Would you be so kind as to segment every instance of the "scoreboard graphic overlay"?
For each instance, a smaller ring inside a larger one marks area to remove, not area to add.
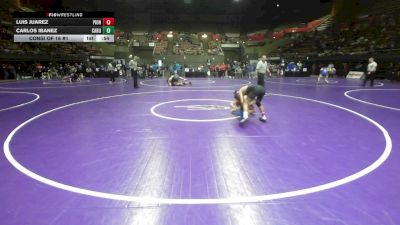
[[[28,12],[15,12],[13,20],[14,30],[14,42],[114,42],[114,28],[115,22],[114,17],[114,13],[110,12]]]

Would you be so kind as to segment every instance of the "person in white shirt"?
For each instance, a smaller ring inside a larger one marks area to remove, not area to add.
[[[328,77],[332,77],[331,78],[335,77],[336,73],[336,70],[333,63],[330,63],[328,66],[327,71],[328,69]]]
[[[131,71],[131,75],[133,79],[133,82],[134,88],[138,88],[139,87],[138,84],[138,61],[137,63],[138,58],[139,57],[135,56],[129,61],[129,66]],[[132,58],[132,55],[130,55],[129,58]]]
[[[109,83],[114,83],[115,81],[115,69],[111,62],[109,63],[108,63],[107,67],[107,71],[108,71],[110,75],[110,79]]]
[[[363,88],[365,86],[368,80],[370,80],[370,86],[372,87],[374,84],[375,75],[377,68],[378,64],[373,60],[375,59],[371,57],[370,59],[369,57],[369,63],[367,67],[367,73],[364,80],[363,84]]]
[[[268,68],[268,64],[266,60],[266,56],[264,55],[257,64],[256,68],[257,76],[257,84],[263,86],[264,88],[265,84],[264,77],[267,73],[270,74],[270,72]]]
[[[123,75],[122,70],[122,66],[121,61],[118,61],[117,65],[116,63],[116,68],[119,76],[122,76]]]
[[[284,76],[285,74],[285,70],[286,64],[284,59],[282,59],[281,64],[280,62],[277,74],[279,76]]]

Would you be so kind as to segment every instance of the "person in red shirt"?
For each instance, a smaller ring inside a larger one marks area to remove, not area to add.
[[[345,75],[346,77],[349,72],[349,67],[348,63],[344,63],[343,66],[344,77]]]
[[[35,71],[36,69],[35,76],[36,77],[39,79],[41,79],[42,74],[43,70],[43,66],[39,63],[38,62],[35,66]]]
[[[225,73],[227,69],[227,67],[225,63],[222,63],[220,66],[219,78],[220,77],[225,76]]]
[[[215,65],[211,65],[209,66],[210,74],[211,75],[215,77],[214,72],[215,74]]]

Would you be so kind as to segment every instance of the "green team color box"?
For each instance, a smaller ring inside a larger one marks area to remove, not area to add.
[[[104,26],[103,29],[103,34],[114,34],[114,26]]]

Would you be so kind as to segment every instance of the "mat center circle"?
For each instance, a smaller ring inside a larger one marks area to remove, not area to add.
[[[219,99],[179,99],[181,100],[176,100],[164,102],[158,104],[152,107],[150,111],[155,116],[165,119],[186,122],[213,122],[230,120],[238,118],[237,116],[229,115],[230,105],[231,101],[227,100]]]

